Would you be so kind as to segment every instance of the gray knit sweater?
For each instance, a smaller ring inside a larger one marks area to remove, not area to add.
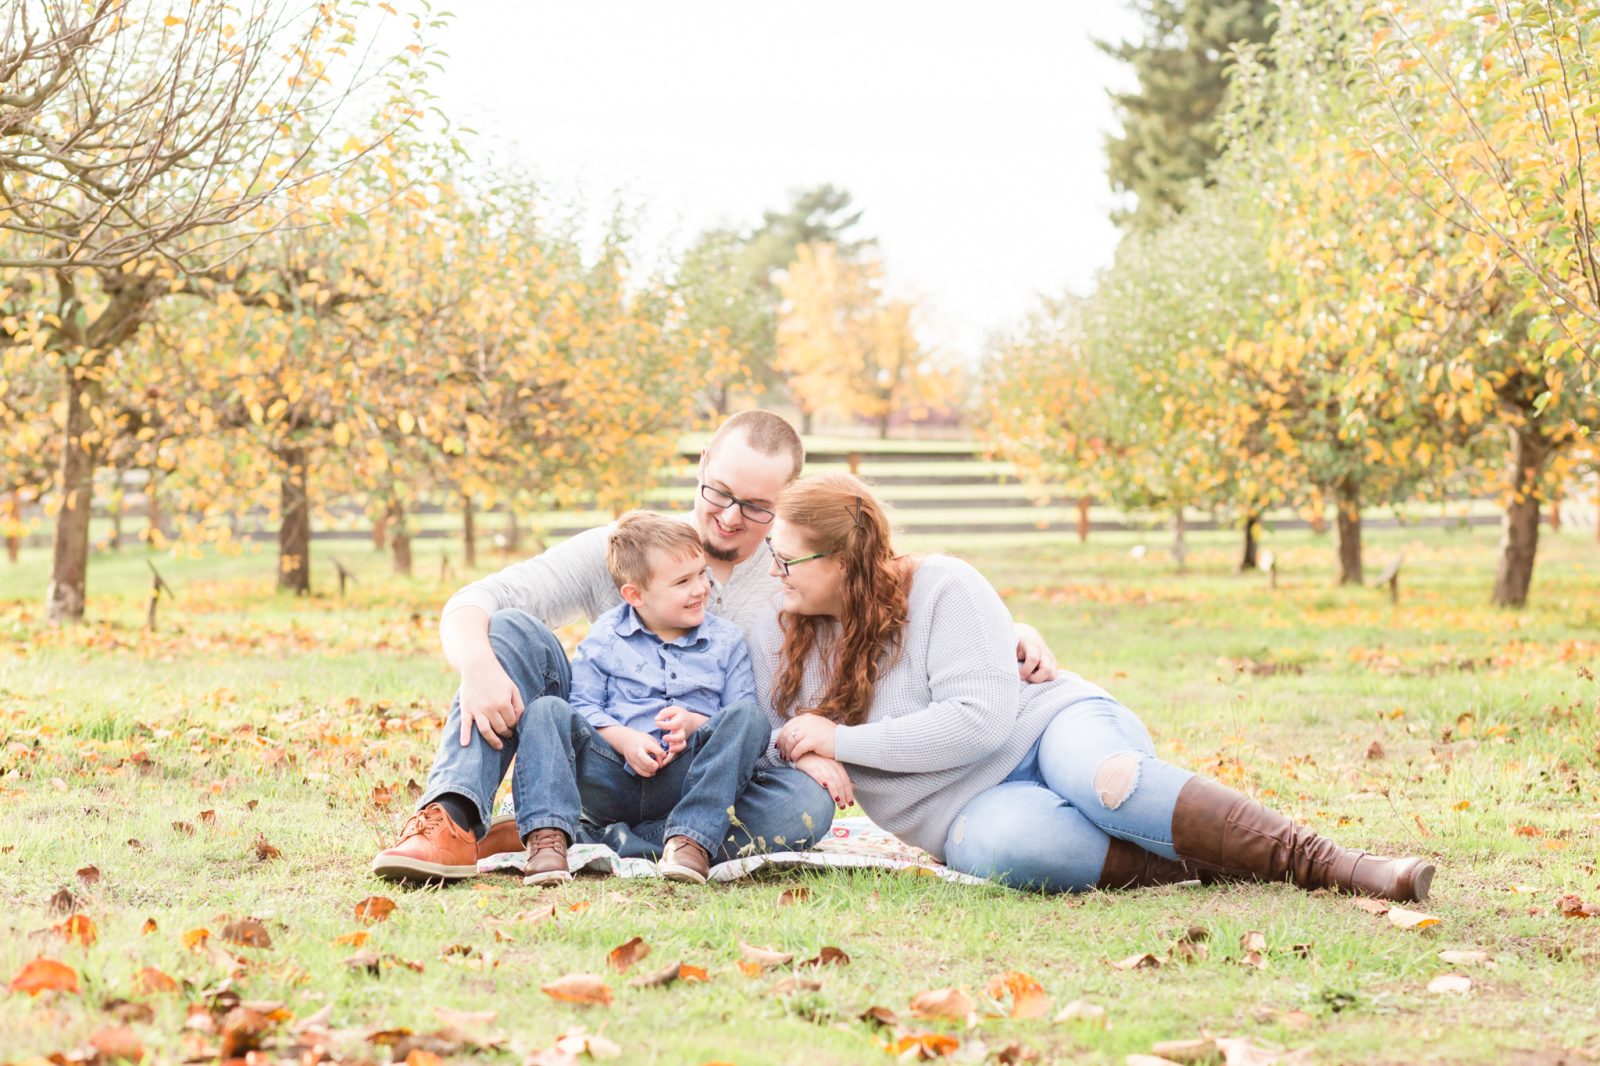
[[[965,561],[935,555],[919,561],[909,593],[909,616],[900,657],[877,681],[867,722],[836,730],[836,758],[847,766],[858,803],[873,821],[908,842],[941,857],[948,830],[963,807],[979,793],[1001,782],[1014,770],[1056,714],[1078,699],[1108,696],[1103,689],[1062,670],[1053,683],[1030,685],[1020,680],[1015,658],[1016,642],[1010,614],[987,580]],[[750,636],[759,699],[780,726],[782,722],[771,709],[771,693],[783,638],[775,615],[760,622]],[[799,707],[813,706],[824,691],[826,640],[807,664]]]

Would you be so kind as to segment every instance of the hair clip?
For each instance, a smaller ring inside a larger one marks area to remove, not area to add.
[[[863,512],[864,502],[861,497],[855,496],[851,510],[851,514],[853,522],[858,528],[866,528],[867,523],[864,521]]]

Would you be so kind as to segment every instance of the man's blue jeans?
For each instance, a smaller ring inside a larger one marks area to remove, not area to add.
[[[509,771],[519,833],[524,837],[539,828],[561,828],[573,841],[601,840],[604,827],[623,822],[649,851],[671,835],[685,835],[702,845],[717,862],[755,851],[805,850],[828,833],[834,809],[826,790],[794,768],[752,769],[769,742],[770,723],[755,705],[725,708],[692,735],[688,747],[650,779],[626,773],[622,759],[566,701],[570,691],[570,670],[561,644],[545,625],[526,612],[508,609],[492,616],[488,635],[498,660],[521,692],[525,710],[501,751],[494,750],[474,729],[467,746],[459,744],[461,713],[457,694],[419,808],[450,792],[471,799],[483,826],[490,821],[494,794]]]
[[[1176,859],[1170,829],[1177,794],[1194,774],[1157,758],[1148,730],[1131,711],[1111,699],[1093,698],[1071,703],[1057,714],[1031,750],[1005,781],[977,795],[963,808],[948,833],[944,854],[949,867],[1018,887],[1051,892],[1088,890],[1098,883],[1111,837],[1121,838],[1165,858]]]

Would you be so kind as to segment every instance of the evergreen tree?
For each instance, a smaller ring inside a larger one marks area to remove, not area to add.
[[[1183,188],[1194,180],[1205,180],[1208,165],[1219,153],[1216,115],[1226,92],[1226,68],[1231,47],[1240,42],[1262,44],[1270,40],[1277,5],[1273,0],[1132,0],[1144,28],[1143,40],[1099,44],[1105,52],[1133,67],[1139,85],[1135,91],[1110,94],[1123,131],[1107,138],[1108,175],[1115,191],[1134,194],[1137,206],[1118,215],[1119,223],[1144,229],[1182,207]]]

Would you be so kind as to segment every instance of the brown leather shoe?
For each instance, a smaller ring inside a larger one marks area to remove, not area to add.
[[[1339,846],[1303,826],[1222,784],[1196,776],[1181,789],[1174,808],[1172,827],[1173,847],[1186,860],[1230,872],[1247,874],[1266,880],[1287,881],[1309,890],[1326,888],[1401,902],[1426,900],[1435,866],[1423,858],[1386,858]]]
[[[524,847],[516,823],[515,814],[499,815],[493,819],[485,836],[477,842],[477,858],[481,860],[498,854],[520,852]]]
[[[524,868],[525,875],[523,881],[524,885],[544,885],[572,880],[567,857],[568,838],[564,832],[555,828],[542,828],[534,831],[529,837],[527,843],[527,858]]]
[[[430,804],[407,820],[396,845],[377,854],[371,868],[377,876],[396,881],[452,881],[477,876],[476,844],[472,833],[453,822],[440,804]]]
[[[1101,889],[1117,889],[1153,886],[1200,880],[1203,872],[1181,861],[1168,860],[1127,841],[1111,838],[1100,877],[1095,887]]]
[[[670,838],[666,841],[661,859],[657,863],[657,872],[667,880],[704,885],[709,873],[709,855],[705,849],[688,837],[678,835]]]

